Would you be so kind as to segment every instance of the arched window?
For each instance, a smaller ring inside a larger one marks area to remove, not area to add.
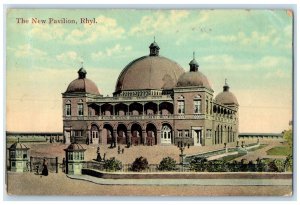
[[[65,115],[67,116],[71,116],[71,104],[70,100],[67,100],[65,104]]]
[[[196,114],[200,114],[201,112],[201,97],[202,96],[198,95],[194,98],[194,113]]]
[[[178,103],[177,101],[178,107],[178,114],[184,114],[185,112],[185,103],[183,95],[182,97],[181,95],[178,99]]]
[[[81,99],[78,104],[78,116],[83,116],[84,115],[83,102]]]

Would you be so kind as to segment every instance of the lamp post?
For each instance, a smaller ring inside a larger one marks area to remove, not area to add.
[[[181,152],[179,156],[180,158],[180,166],[181,164],[183,168],[184,162],[184,161],[186,154],[184,154],[185,145],[184,145],[182,141],[178,143],[178,147],[180,151]]]

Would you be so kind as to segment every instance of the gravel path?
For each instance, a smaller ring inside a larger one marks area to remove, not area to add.
[[[50,196],[57,195],[82,196],[82,195],[99,196],[198,196],[196,197],[203,196],[279,196],[290,195],[292,191],[292,186],[212,186],[189,186],[181,185],[177,186],[165,185],[164,186],[150,185],[145,186],[143,185],[101,185],[80,180],[69,179],[67,176],[62,173],[54,174],[50,173],[47,177],[41,177],[32,173],[16,174],[18,173],[8,173],[8,193],[11,195],[46,195]]]

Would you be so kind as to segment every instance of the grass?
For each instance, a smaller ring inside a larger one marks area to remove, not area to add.
[[[291,152],[290,148],[287,146],[276,146],[278,147],[274,147],[267,151],[267,155],[275,155],[286,156],[290,154]]]
[[[217,160],[231,161],[232,160],[240,157],[246,155],[246,153],[241,153],[234,155],[230,155],[223,157]]]
[[[259,149],[261,149],[267,146],[266,144],[262,144],[258,147],[252,148],[253,149],[249,149],[247,150],[252,152],[255,151]]]

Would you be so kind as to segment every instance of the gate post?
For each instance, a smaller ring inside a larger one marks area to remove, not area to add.
[[[32,172],[32,160],[33,158],[34,157],[30,156],[30,172]]]
[[[58,157],[55,158],[56,164],[56,173],[58,173]]]

